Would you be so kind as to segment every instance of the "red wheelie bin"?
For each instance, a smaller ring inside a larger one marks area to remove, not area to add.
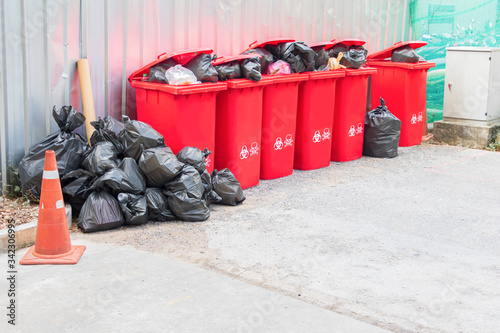
[[[239,79],[227,80],[227,90],[219,92],[216,99],[216,124],[215,147],[217,154],[215,161],[215,169],[229,168],[241,184],[242,189],[258,185],[260,177],[261,147],[263,96],[264,87],[273,82],[272,77],[264,77],[258,82],[247,79]],[[255,57],[255,55],[240,55],[238,56],[217,58],[211,63],[215,66],[238,60]]]
[[[331,161],[344,162],[362,158],[364,131],[364,124],[366,109],[368,78],[373,74],[377,72],[377,69],[369,67],[362,67],[358,69],[342,69],[345,73],[345,77],[339,81],[336,87],[335,102],[335,108],[333,126],[331,153]],[[364,45],[366,42],[356,39],[346,39],[342,40],[331,40],[335,45],[340,43],[348,45]]]
[[[300,83],[308,80],[308,76],[300,74],[291,74],[287,75],[272,75],[273,83],[265,86],[263,96],[262,137],[262,148],[260,178],[265,180],[268,179],[274,179],[287,176],[293,174],[295,143],[295,139],[299,85]],[[274,45],[285,42],[293,42],[293,39],[282,38],[273,40],[259,41],[250,44],[250,49],[261,47],[270,44]],[[264,74],[263,77],[269,77]]]
[[[336,83],[345,76],[345,72],[340,70],[334,70],[332,71],[305,72],[300,75],[307,75],[309,80],[300,84],[299,91],[296,132],[296,140],[294,164],[294,169],[303,170],[311,170],[329,166],[331,157],[332,131],[335,103]],[[326,50],[335,44],[331,42],[309,44],[310,47],[322,47]]]
[[[377,73],[371,76],[371,95],[372,107],[378,105],[380,97],[384,98],[388,109],[402,122],[399,145],[403,147],[417,145],[421,144],[424,122],[427,122],[426,111],[426,96],[427,72],[430,68],[435,67],[435,63],[424,61],[420,61],[416,63],[393,62],[386,59],[391,57],[393,51],[398,48],[407,45],[414,49],[416,49],[426,45],[426,42],[415,41],[399,42],[384,50],[372,54],[368,56],[368,65],[377,69]]]
[[[193,146],[202,149],[207,148],[214,153],[205,158],[207,169],[210,173],[214,169],[215,146],[216,95],[221,91],[226,90],[228,86],[224,82],[183,85],[177,86],[161,83],[143,82],[142,78],[144,74],[148,74],[151,67],[170,58],[174,58],[179,64],[183,65],[197,55],[205,53],[209,54],[213,52],[208,48],[176,52],[166,55],[162,54],[154,61],[141,68],[130,75],[129,79],[130,85],[136,89],[137,116],[138,120],[148,123],[164,136],[166,145],[170,147],[175,154],[186,146]]]

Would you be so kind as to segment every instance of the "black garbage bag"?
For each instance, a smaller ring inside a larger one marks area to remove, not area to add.
[[[344,53],[339,63],[347,68],[357,69],[366,63],[367,50],[362,47],[364,46],[351,45],[351,46],[341,43],[339,43],[329,50],[330,57],[338,58],[337,57],[340,52]]]
[[[124,123],[108,115],[103,118],[104,122],[104,129],[108,132],[112,132],[117,136],[125,127]]]
[[[234,206],[240,204],[245,200],[245,196],[239,182],[229,169],[225,168],[225,169],[219,171],[215,170],[212,173],[212,183],[214,191],[223,199],[218,204],[230,205]]]
[[[315,62],[315,67],[316,71],[328,71],[329,69],[328,60],[329,62],[330,57],[328,53],[324,48],[323,46],[320,46],[312,48],[316,53]]]
[[[179,63],[172,58],[170,58],[165,60],[150,68],[148,80],[149,82],[158,83],[164,83],[168,84],[168,81],[165,74],[168,69],[178,64]]]
[[[93,232],[111,229],[121,227],[124,223],[123,215],[118,202],[112,195],[104,191],[95,191],[90,194],[86,200],[80,212],[78,219],[78,226],[83,229],[84,232]]]
[[[206,202],[208,206],[212,203],[218,203],[222,201],[222,199],[213,189],[210,173],[205,169],[203,173],[200,174],[200,175],[204,189],[203,198]]]
[[[274,55],[264,48],[257,48],[253,49],[250,49],[243,52],[243,54],[251,54],[255,53],[260,55],[263,57],[259,58],[259,62],[261,66],[261,73],[265,73],[266,70],[269,65],[278,60],[273,56]]]
[[[218,75],[217,71],[211,63],[212,59],[213,60],[211,56],[207,54],[199,54],[192,59],[183,66],[187,68],[193,72],[198,80],[202,82],[209,82],[216,83],[218,80]]]
[[[191,198],[203,199],[204,187],[199,173],[192,165],[185,164],[180,173],[171,181],[165,184],[164,188],[170,192],[176,192],[183,191],[187,192],[188,196]]]
[[[179,161],[186,164],[193,166],[201,175],[206,169],[205,158],[211,154],[207,147],[203,151],[196,147],[185,147],[178,152],[176,156]]]
[[[391,60],[393,62],[415,63],[419,62],[420,58],[420,57],[414,49],[409,45],[405,45],[395,49],[392,51]]]
[[[365,123],[363,149],[363,155],[375,157],[390,158],[396,157],[398,153],[398,148],[401,126],[401,121],[389,111],[385,105],[383,98],[380,98],[381,105],[366,114],[365,119]]]
[[[176,217],[182,220],[191,222],[198,221],[204,221],[209,217],[210,213],[207,203],[203,200],[204,188],[199,172],[192,166],[186,164],[176,178],[166,184],[164,194],[167,196],[169,209],[173,212]]]
[[[97,176],[90,172],[82,169],[78,169],[70,172],[65,175],[61,178],[61,183],[63,196],[65,202],[70,204],[72,208],[72,215],[78,217],[82,207],[86,200],[87,192],[93,182]]]
[[[241,76],[244,78],[249,79],[255,81],[259,81],[262,79],[261,70],[261,65],[258,57],[253,57],[255,58],[243,59],[240,65],[241,69]]]
[[[145,197],[147,202],[148,210],[148,219],[152,221],[164,222],[169,221],[177,219],[168,207],[168,200],[163,194],[161,188],[147,188],[145,193]]]
[[[90,149],[89,149],[84,153],[82,164],[81,162],[81,167],[88,171],[97,175],[102,175],[108,170],[118,167],[118,161],[117,157],[118,153],[114,145],[111,142],[105,141],[95,143]]]
[[[148,221],[148,209],[147,202],[145,196],[141,195],[136,195],[128,193],[120,193],[117,198],[119,204],[125,219],[125,225],[137,225],[146,224]]]
[[[121,162],[118,167],[125,172],[136,189],[140,190],[140,193],[144,193],[146,189],[146,180],[144,176],[140,170],[135,160],[129,157],[125,157]]]
[[[114,168],[109,170],[103,175],[94,181],[89,190],[92,191],[101,189],[111,193],[116,196],[120,193],[124,193],[141,194],[141,189],[136,187],[130,178],[128,174],[121,169],[117,168]]]
[[[119,133],[118,137],[125,149],[123,153],[124,157],[133,157],[137,162],[142,153],[143,149],[153,148],[161,146],[165,146],[164,137],[158,132],[152,128],[149,124],[139,121],[131,120],[126,116],[124,115],[125,129]]]
[[[241,78],[241,74],[240,65],[238,60],[237,60],[230,62],[219,65],[214,66],[217,71],[218,75],[218,80],[221,81],[225,81],[231,79],[236,79]]]
[[[300,73],[306,71],[314,71],[315,67],[315,61],[316,53],[308,46],[302,42],[289,42],[287,43],[282,43],[275,45],[266,45],[266,49],[270,51],[276,58],[287,62],[289,63],[292,71],[292,73]]]
[[[108,126],[115,126],[108,120],[112,118],[108,116],[107,124],[104,118],[99,117],[97,121],[94,121],[90,123],[95,129],[95,130],[91,136],[90,141],[92,147],[97,143],[106,141],[112,143],[119,155],[123,152],[124,148],[120,141],[118,139],[117,134],[113,130],[108,128]]]
[[[147,185],[149,187],[163,187],[168,182],[174,179],[179,173],[184,165],[183,163],[178,160],[169,147],[157,147],[144,150],[139,160],[139,168],[146,177]]]
[[[23,194],[29,195],[40,196],[42,178],[45,155],[45,150],[53,150],[55,153],[59,175],[62,176],[71,171],[79,169],[83,155],[89,146],[82,137],[72,131],[79,127],[85,122],[85,118],[83,114],[79,113],[71,106],[64,106],[58,109],[54,105],[52,115],[61,130],[50,135],[44,140],[31,149],[20,161],[19,171]]]

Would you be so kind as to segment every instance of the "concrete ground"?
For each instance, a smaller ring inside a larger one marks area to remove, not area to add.
[[[89,247],[77,267],[21,267],[19,275],[19,324],[32,326],[47,323],[57,333],[70,322],[77,325],[75,331],[102,331],[107,328],[125,331],[137,331],[140,323],[146,324],[144,331],[201,332],[377,332],[378,328],[396,332],[498,332],[500,325],[500,207],[500,153],[446,146],[423,145],[409,148],[400,148],[400,156],[394,159],[364,158],[346,163],[333,163],[330,167],[309,172],[295,171],[292,176],[272,181],[262,181],[259,186],[245,191],[247,198],[243,205],[236,207],[213,206],[212,217],[204,223],[155,223],[91,234],[72,233],[74,243],[85,243]],[[4,254],[0,262],[7,262]]]

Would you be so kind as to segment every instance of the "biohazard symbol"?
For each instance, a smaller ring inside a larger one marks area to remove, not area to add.
[[[419,112],[418,117],[418,122],[423,122],[423,117],[422,112]]]
[[[250,156],[253,156],[258,154],[259,150],[258,144],[257,142],[253,142],[251,145]]]
[[[362,134],[363,132],[363,125],[362,123],[358,123],[356,131],[356,134]]]
[[[318,143],[320,142],[322,137],[321,136],[319,129],[317,132],[316,130],[312,139],[314,143]]]
[[[249,157],[249,152],[247,148],[247,146],[243,146],[241,151],[240,154],[240,159],[245,159]]]
[[[411,120],[411,124],[416,124],[417,122],[417,115],[415,114],[413,114]]]
[[[293,145],[293,141],[291,133],[290,135],[289,133],[286,137],[285,143],[285,147],[291,146]]]
[[[274,145],[274,149],[277,150],[281,150],[283,147],[283,143],[281,137],[278,137],[276,140],[276,141]]]
[[[356,130],[354,125],[352,125],[349,130],[348,133],[349,137],[352,137],[356,135]]]
[[[211,160],[209,156],[208,155],[205,159],[205,163],[207,168],[209,168],[211,164]]]
[[[323,132],[322,140],[329,140],[331,138],[331,134],[329,128],[325,128]]]

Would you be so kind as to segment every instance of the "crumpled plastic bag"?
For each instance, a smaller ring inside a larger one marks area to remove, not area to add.
[[[166,184],[164,193],[167,195],[169,208],[174,214],[178,218],[185,221],[204,221],[210,216],[210,212],[207,203],[203,200],[204,188],[199,172],[193,167],[186,164],[176,178],[172,181]]]
[[[85,118],[83,114],[78,112],[71,106],[64,106],[57,109],[54,105],[52,115],[61,130],[50,135],[46,139],[35,146],[21,159],[19,166],[19,171],[22,188],[24,194],[39,197],[41,192],[41,184],[46,150],[53,150],[55,153],[59,175],[63,176],[69,172],[80,168],[81,161],[84,154],[88,147],[87,143],[80,135],[71,132],[79,127],[85,122]]]
[[[236,79],[241,78],[241,74],[240,65],[238,60],[237,60],[230,62],[219,65],[214,66],[217,71],[218,75],[218,80],[220,81],[224,81],[232,79]]]
[[[82,207],[86,200],[87,192],[93,182],[97,176],[90,172],[82,169],[78,169],[70,172],[63,176],[61,180],[62,191],[65,203],[69,203],[72,208],[72,215],[78,217]]]
[[[156,65],[151,67],[149,72],[149,76],[148,78],[149,82],[158,83],[164,83],[168,84],[169,83],[166,76],[166,71],[175,66],[179,63],[172,58],[170,58],[161,62]]]
[[[103,118],[104,124],[104,125],[103,129],[108,132],[113,132],[118,138],[118,134],[125,128],[125,124],[118,120],[108,115]]]
[[[186,68],[180,65],[175,65],[177,66],[172,67],[166,71],[165,75],[169,85],[187,85],[191,84],[200,83],[197,79],[193,72]]]
[[[122,160],[119,166],[119,168],[125,172],[128,176],[131,182],[136,189],[140,190],[140,193],[144,193],[146,189],[146,180],[144,176],[140,170],[135,160],[131,158],[127,157]]]
[[[367,50],[363,48],[363,46],[352,45],[350,46],[340,43],[330,49],[329,52],[330,57],[336,58],[341,51],[343,53],[343,57],[340,60],[340,65],[347,67],[345,68],[357,69],[366,63]]]
[[[145,197],[147,202],[148,210],[148,219],[152,221],[163,222],[175,220],[176,218],[168,207],[168,200],[163,194],[161,188],[147,188],[145,193]]]
[[[125,148],[123,154],[126,157],[133,157],[137,162],[142,153],[143,149],[153,148],[161,146],[165,146],[164,138],[160,133],[153,129],[150,125],[140,121],[130,120],[128,116],[123,116],[125,125],[125,129],[119,133],[118,138]]]
[[[291,74],[291,70],[290,65],[286,62],[282,60],[279,60],[275,62],[270,64],[267,69],[267,74],[270,75],[284,75]]]
[[[129,176],[122,169],[114,168],[109,170],[103,175],[94,181],[92,185],[89,190],[90,191],[102,189],[107,191],[111,193],[116,196],[120,193],[124,193],[141,194],[141,189],[137,188],[132,181]]]
[[[315,62],[315,67],[316,71],[326,71],[330,70],[328,62],[330,58],[329,54],[328,53],[324,48],[323,46],[320,46],[312,48],[316,53]]]
[[[380,98],[381,105],[366,114],[365,119],[364,137],[363,146],[363,155],[375,157],[388,158],[392,158],[398,156],[398,149],[401,127],[401,121],[389,111],[385,104],[384,98]]]
[[[178,152],[176,156],[179,161],[183,163],[188,164],[192,166],[201,174],[206,169],[205,158],[211,154],[207,147],[203,151],[196,147],[191,147],[187,146],[182,149]]]
[[[409,45],[404,45],[393,50],[391,56],[391,61],[394,62],[414,63],[418,63],[420,61],[420,57],[416,51]]]
[[[229,169],[225,168],[225,169],[219,171],[215,170],[212,173],[212,183],[214,191],[223,199],[218,204],[235,206],[242,203],[245,199],[245,196],[239,182]]]
[[[103,142],[106,141],[112,143],[115,147],[118,154],[120,154],[123,152],[124,148],[113,129],[116,126],[117,122],[110,117],[108,116],[105,118],[99,117],[97,121],[92,121],[90,124],[96,129],[91,136],[90,141],[92,147],[99,142]],[[108,121],[106,122],[106,118]]]
[[[222,199],[213,189],[211,177],[210,173],[205,169],[203,173],[200,174],[200,175],[204,189],[203,198],[206,202],[207,206],[213,203],[218,203],[222,201]]]
[[[148,221],[148,211],[147,202],[145,196],[141,195],[137,195],[126,193],[120,193],[117,198],[119,204],[124,216],[126,225],[137,225],[146,224]]]
[[[183,163],[179,161],[175,155],[169,147],[158,147],[144,150],[139,160],[138,164],[141,171],[145,175],[148,187],[163,187],[168,182],[174,179],[180,172],[184,165]]]
[[[118,160],[117,158],[118,152],[115,147],[111,142],[108,141],[96,142],[84,155],[82,163],[81,162],[81,167],[88,171],[97,175],[102,175],[108,170],[118,167]]]
[[[253,57],[255,58],[243,59],[240,65],[241,69],[241,76],[244,78],[249,79],[255,81],[259,81],[262,79],[261,70],[261,65],[258,57]]]
[[[112,229],[123,226],[124,222],[123,215],[118,202],[112,195],[104,191],[95,191],[90,194],[86,200],[80,212],[78,219],[78,226],[85,232],[93,232]]]
[[[266,73],[267,69],[269,65],[277,60],[274,56],[272,56],[274,55],[264,48],[253,48],[255,49],[250,49],[243,52],[242,54],[251,54],[255,53],[261,55],[261,58],[259,58],[259,62],[261,66],[261,73]]]
[[[193,72],[197,79],[202,82],[207,82],[216,83],[218,80],[218,75],[217,71],[211,63],[213,59],[210,55],[206,54],[199,54],[186,63],[184,66],[186,68]]]
[[[316,53],[308,46],[302,42],[288,42],[286,43],[280,43],[276,45],[266,45],[266,49],[268,50],[278,59],[285,61],[290,64],[290,66],[292,73],[299,73],[307,71],[314,71],[315,67],[315,61]]]

